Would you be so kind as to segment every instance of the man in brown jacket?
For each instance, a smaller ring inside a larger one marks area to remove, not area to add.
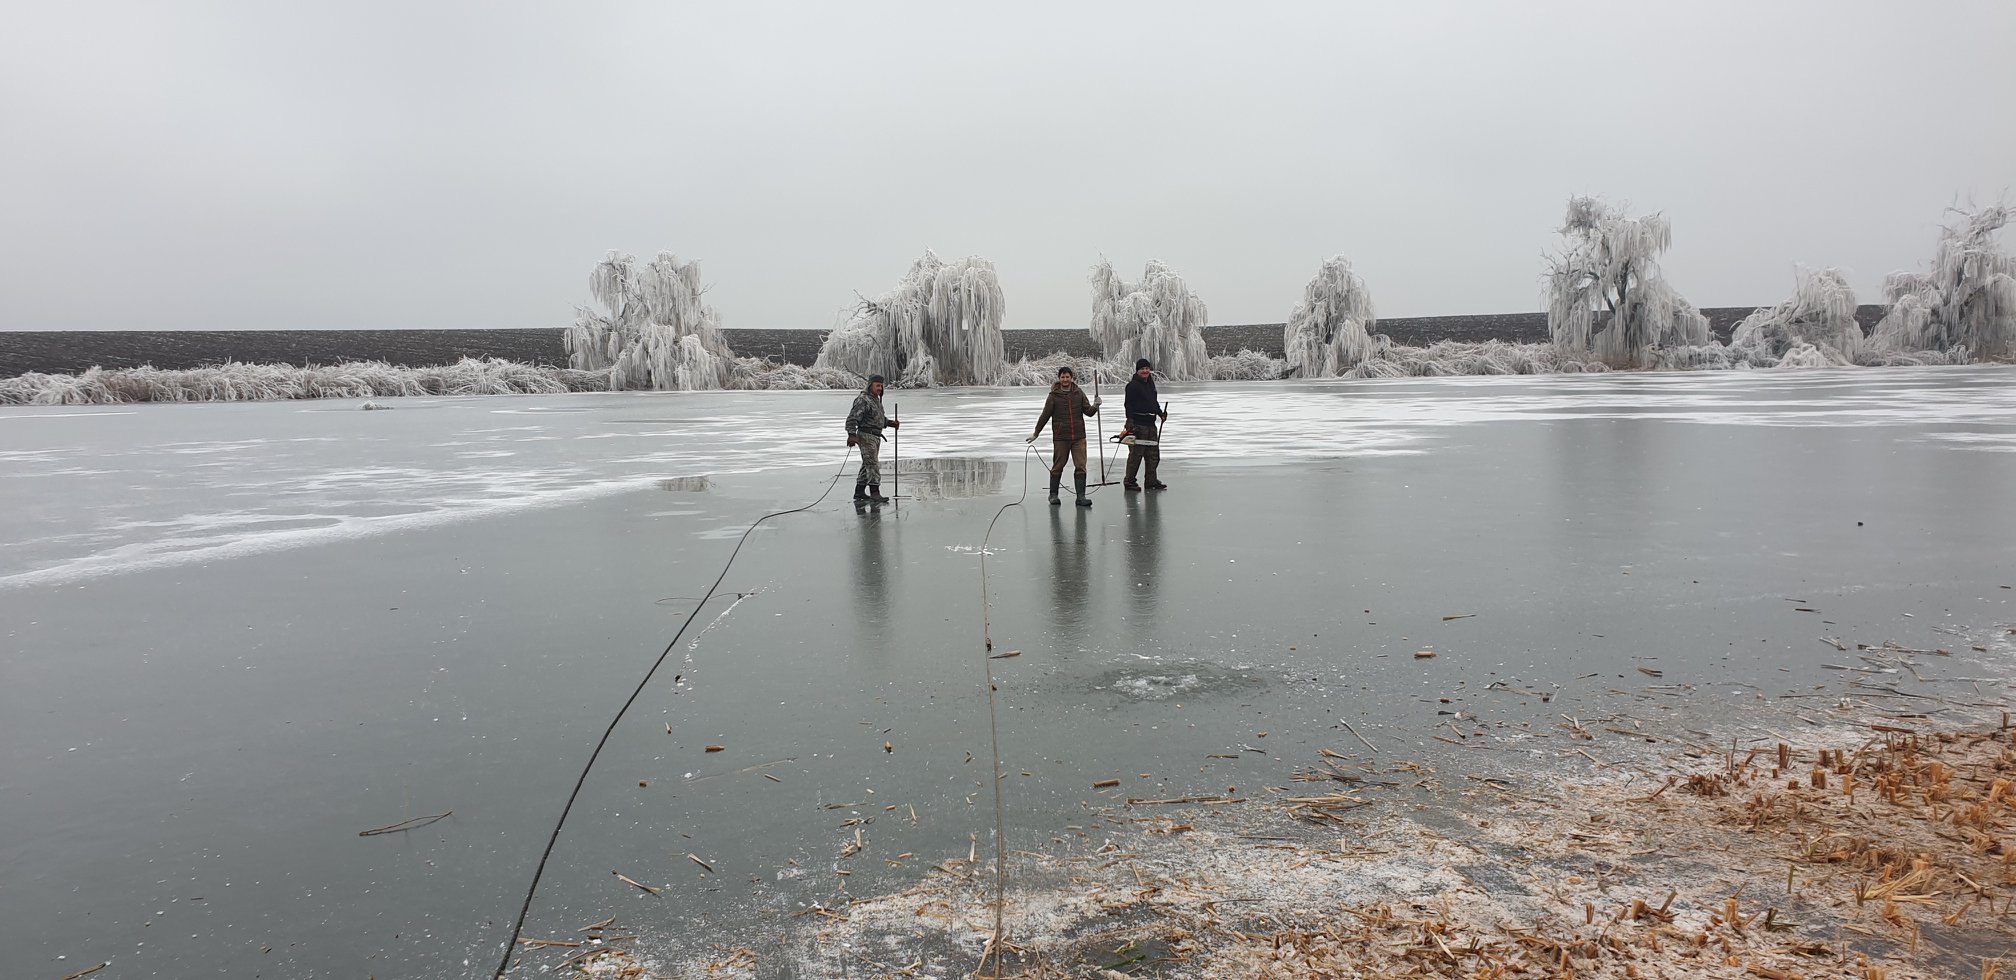
[[[1072,369],[1060,366],[1057,379],[1049,393],[1033,434],[1026,442],[1033,443],[1049,423],[1053,436],[1053,457],[1050,474],[1049,504],[1060,505],[1060,478],[1067,457],[1075,464],[1076,506],[1091,507],[1091,502],[1085,491],[1087,477],[1086,460],[1087,427],[1084,420],[1097,414],[1101,400],[1096,396],[1089,397],[1076,386]]]

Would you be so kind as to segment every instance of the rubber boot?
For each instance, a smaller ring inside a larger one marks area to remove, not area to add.
[[[879,484],[870,484],[868,488],[869,492],[868,499],[874,503],[886,503],[890,500],[879,492]]]
[[[1166,489],[1167,485],[1160,481],[1158,476],[1159,462],[1159,448],[1145,458],[1146,470],[1144,483],[1148,490],[1158,491]]]
[[[853,499],[856,501],[866,502],[871,500],[866,488],[867,484],[857,484],[854,491]]]
[[[1088,508],[1093,505],[1086,493],[1086,475],[1077,473],[1074,478],[1077,497],[1075,502],[1076,506]]]
[[[1137,480],[1137,475],[1139,471],[1144,453],[1140,448],[1130,446],[1123,483],[1123,490],[1130,492],[1138,492],[1141,488],[1141,484]],[[1153,481],[1152,469],[1149,476],[1149,482]]]
[[[1048,503],[1053,506],[1061,505],[1060,493],[1061,473],[1053,472],[1050,477]]]

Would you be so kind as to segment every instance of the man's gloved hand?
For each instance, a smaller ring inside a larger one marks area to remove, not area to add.
[[[1095,394],[1090,402],[1095,409],[1102,405],[1101,395]]]
[[[859,439],[857,435],[849,434],[847,438],[847,447],[855,447],[859,445]]]
[[[887,420],[887,425],[892,428],[900,428],[900,421],[894,419]]]
[[[1025,439],[1025,443],[1028,444],[1033,445],[1038,436],[1033,434]]]
[[[1168,417],[1168,413],[1166,409],[1159,411],[1158,415],[1161,420],[1166,422]]]

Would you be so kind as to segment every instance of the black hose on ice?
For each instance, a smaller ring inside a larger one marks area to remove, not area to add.
[[[654,675],[677,646],[696,616],[689,614],[665,648],[612,719],[591,753],[566,801],[539,860],[493,980],[501,980],[510,967],[536,892],[566,820],[588,776],[614,729],[647,686]],[[738,539],[720,573],[696,605],[695,612],[713,598],[747,540],[757,527],[769,519],[807,511],[823,502],[844,475],[848,459],[855,454],[851,446],[842,459],[838,470],[818,498],[801,507],[764,514],[749,525]]]
[[[1036,454],[1031,443],[1024,457],[1024,486],[1021,496],[999,508],[987,528],[980,551],[980,571],[983,605],[983,670],[989,713],[992,762],[992,789],[995,823],[995,871],[996,885],[992,935],[983,951],[979,968],[984,971],[989,956],[994,958],[995,974],[999,974],[1000,956],[1004,941],[1003,926],[1005,907],[1006,872],[1005,823],[1001,789],[1002,779],[994,682],[990,663],[994,658],[991,636],[991,600],[987,586],[987,569],[988,546],[994,526],[1009,507],[1022,506],[1028,494],[1029,464]]]

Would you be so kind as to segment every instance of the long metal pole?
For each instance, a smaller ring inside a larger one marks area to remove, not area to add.
[[[1103,411],[1094,417],[1098,427],[1098,444],[1100,448],[1101,474],[1100,483],[1103,487],[1107,482],[1107,471],[1105,441],[1103,435]],[[1094,372],[1095,388],[1095,402],[1099,397],[1099,373],[1096,368]]]
[[[898,422],[893,440],[892,481],[892,491],[891,498],[892,502],[900,498],[900,404],[892,402],[892,418]]]

